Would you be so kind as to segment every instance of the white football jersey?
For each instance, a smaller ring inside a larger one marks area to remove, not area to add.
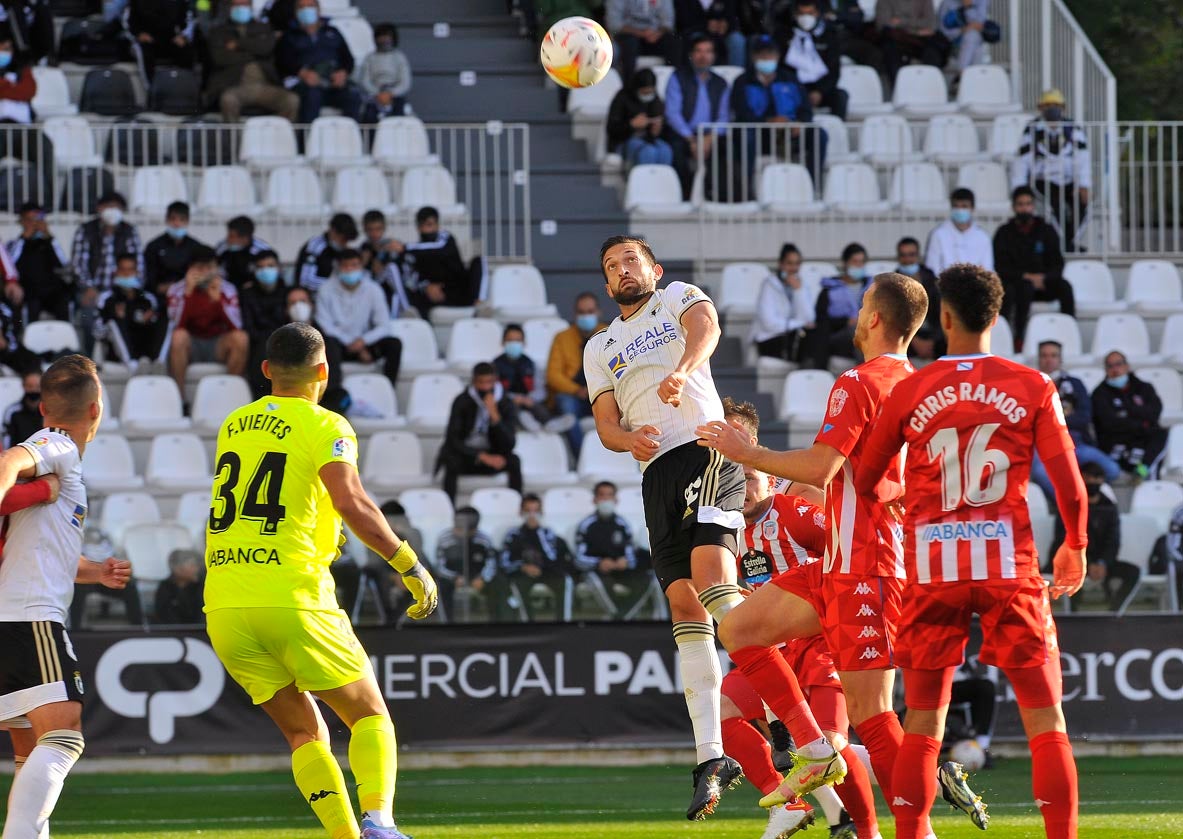
[[[667,451],[696,439],[695,427],[710,421],[723,419],[723,408],[712,378],[708,361],[689,375],[678,407],[662,402],[657,393],[658,387],[680,361],[686,346],[685,335],[679,319],[687,309],[710,300],[701,289],[688,283],[674,282],[656,290],[644,307],[625,319],[619,316],[587,342],[584,349],[584,369],[591,402],[606,391],[613,391],[621,412],[623,426],[630,431],[648,424],[660,429],[658,452],[647,462],[641,464],[642,470]]]
[[[33,456],[37,477],[52,473],[57,475],[61,483],[59,497],[55,503],[36,505],[8,516],[6,539],[0,564],[0,621],[52,621],[64,624],[72,597],[88,507],[79,451],[73,440],[61,429],[44,428],[19,445]]]

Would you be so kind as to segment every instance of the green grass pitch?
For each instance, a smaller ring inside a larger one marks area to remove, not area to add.
[[[765,826],[756,791],[747,784],[728,794],[715,817],[705,823],[690,823],[681,818],[690,790],[686,767],[468,769],[405,772],[399,777],[399,826],[421,839],[479,836],[483,839],[667,839],[671,837],[757,839]],[[190,839],[196,835],[224,839],[323,839],[323,834],[284,772],[226,775],[162,774],[76,775],[70,779],[51,824],[54,836],[90,839]],[[1081,760],[1082,836],[1163,839],[1183,837],[1183,757]],[[1042,823],[1031,801],[1028,761],[1003,760],[995,770],[976,774],[975,783],[989,801],[993,821],[984,835],[940,801],[934,810],[934,824],[941,839],[1036,839],[1043,836]],[[800,834],[804,839],[825,839],[820,810],[818,824]],[[889,819],[882,825],[885,839],[894,836]],[[8,778],[0,779],[0,796],[7,794]]]

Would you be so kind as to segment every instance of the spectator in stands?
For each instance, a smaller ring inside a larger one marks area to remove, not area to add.
[[[119,192],[108,192],[98,198],[96,218],[81,224],[74,235],[71,259],[71,265],[79,286],[83,289],[94,287],[102,290],[110,287],[116,268],[116,254],[135,253],[139,259],[139,270],[143,272],[143,249],[138,231],[134,226],[124,220],[127,207],[126,199]]]
[[[12,30],[7,26],[0,23],[0,123],[18,124],[27,125],[32,123],[34,116],[31,102],[37,92],[37,83],[33,75],[28,56],[15,47]]]
[[[1059,392],[1066,423],[1074,443],[1077,462],[1081,465],[1094,464],[1100,468],[1106,481],[1114,483],[1121,473],[1118,463],[1098,447],[1092,433],[1093,411],[1092,398],[1084,383],[1078,378],[1067,373],[1062,366],[1062,344],[1052,340],[1041,341],[1038,347],[1038,367],[1056,386]],[[1042,488],[1049,500],[1055,499],[1055,490],[1036,451],[1033,458],[1029,479]]]
[[[983,63],[987,57],[984,50],[985,32],[989,20],[989,0],[942,0],[937,12],[937,16],[940,32],[957,52],[957,68],[960,72],[973,65]]]
[[[381,210],[368,210],[363,217],[363,240],[359,249],[362,256],[363,267],[382,289],[390,307],[390,317],[395,318],[410,315],[412,308],[405,289],[398,263],[405,245],[386,235],[387,221]]]
[[[946,342],[940,323],[940,297],[936,282],[936,276],[920,262],[920,246],[918,240],[909,236],[901,239],[897,244],[897,272],[917,279],[924,287],[928,295],[928,310],[925,319],[909,347],[909,356],[922,361],[931,361],[945,354]]]
[[[253,280],[252,264],[263,251],[275,251],[265,240],[255,236],[255,222],[247,216],[236,216],[227,222],[226,237],[215,246],[220,266],[226,279],[237,288],[246,288]]]
[[[1086,132],[1065,115],[1066,102],[1062,91],[1053,88],[1044,92],[1038,102],[1040,116],[1026,126],[1012,169],[1012,186],[1026,185],[1033,188],[1059,226],[1065,251],[1084,250],[1077,234],[1083,225],[1090,198],[1092,174],[1089,146]]]
[[[892,84],[900,68],[910,61],[941,68],[946,63],[950,48],[949,40],[938,30],[934,4],[929,0],[879,0],[875,8],[875,22],[880,32],[885,70]]]
[[[281,34],[291,27],[295,19],[295,0],[266,0],[260,18]]]
[[[206,94],[210,107],[219,109],[225,123],[238,123],[244,107],[260,108],[294,122],[298,115],[301,100],[297,94],[284,88],[275,65],[277,33],[265,22],[254,17],[251,0],[230,0],[227,19],[211,28],[208,33],[209,65],[207,72]]]
[[[710,37],[700,34],[691,39],[689,46],[689,63],[678,68],[669,80],[666,91],[666,122],[672,130],[668,136],[674,148],[675,158],[687,159],[694,167],[701,160],[710,165],[725,158],[725,150],[717,147],[726,143],[720,139],[726,130],[722,127],[706,132],[702,137],[703,148],[698,148],[698,126],[708,123],[724,123],[729,121],[731,108],[731,91],[727,82],[711,69],[715,62],[714,44]],[[683,175],[683,194],[688,199],[691,185],[689,168]]]
[[[1080,468],[1088,495],[1088,534],[1087,569],[1088,579],[1100,585],[1108,611],[1118,611],[1138,581],[1142,573],[1136,565],[1118,559],[1121,548],[1121,522],[1118,506],[1104,491],[1106,480],[1103,470],[1097,463],[1085,463]],[[1053,544],[1048,556],[1053,556],[1065,538],[1065,529],[1062,521],[1057,514]],[[1086,599],[1086,589],[1082,589],[1071,598],[1073,611],[1080,611]]]
[[[800,362],[807,354],[815,330],[816,296],[812,299],[800,276],[802,257],[797,247],[790,243],[785,243],[781,250],[776,271],[766,277],[759,291],[750,336],[760,356],[776,358],[792,362]]]
[[[45,314],[53,319],[68,321],[71,295],[68,258],[60,243],[49,230],[44,207],[35,202],[26,202],[19,207],[18,215],[21,234],[7,244],[7,251],[20,278],[27,324],[38,320]]]
[[[857,359],[859,355],[853,343],[855,328],[864,293],[871,280],[866,267],[867,255],[865,248],[857,243],[850,243],[843,249],[841,257],[842,273],[838,276],[823,279],[816,304],[816,322],[818,330],[812,353],[812,366],[818,369],[826,369],[832,356]]]
[[[348,248],[350,242],[358,237],[358,229],[352,216],[347,213],[337,213],[332,216],[327,231],[311,238],[303,245],[296,259],[296,283],[306,288],[315,295],[321,287],[332,275],[341,252]]]
[[[270,393],[270,385],[261,370],[261,364],[266,356],[266,342],[274,330],[290,322],[288,311],[288,287],[280,270],[278,256],[274,251],[267,250],[260,253],[254,259],[254,281],[241,291],[240,296],[243,326],[249,341],[249,360],[247,364],[246,376],[256,399]]]
[[[503,389],[515,405],[519,427],[532,432],[543,431],[562,433],[568,431],[575,422],[575,417],[563,414],[553,417],[547,406],[545,384],[537,374],[535,362],[524,351],[524,332],[520,324],[512,323],[505,326],[503,333],[503,353],[494,359],[493,363]]]
[[[681,166],[676,165],[673,149],[663,135],[665,131],[664,106],[657,94],[655,73],[647,67],[634,72],[627,84],[615,94],[609,108],[606,125],[607,146],[610,151],[621,156],[626,170],[640,164],[674,165],[681,171],[687,161],[681,161]]]
[[[153,360],[158,356],[162,334],[157,324],[160,309],[155,294],[145,291],[142,277],[138,274],[136,256],[124,253],[117,258],[117,271],[111,288],[100,295],[98,301],[99,313],[108,350],[108,357],[117,359],[134,373],[141,360]]]
[[[534,586],[542,586],[550,591],[555,602],[555,621],[562,621],[570,615],[573,592],[573,556],[567,543],[543,523],[542,501],[538,495],[528,492],[522,498],[521,506],[522,524],[507,534],[500,558],[498,572],[488,583],[494,620],[513,620],[515,610],[523,609],[531,622],[537,620],[532,594]]]
[[[849,97],[846,91],[838,87],[841,53],[839,27],[824,16],[818,0],[797,0],[790,25],[788,20],[778,20],[776,40],[784,54],[784,63],[795,71],[797,81],[805,87],[811,107],[827,107],[838,118],[846,120]]]
[[[677,65],[679,58],[679,43],[674,34],[675,17],[673,0],[605,0],[605,27],[614,40],[617,65],[623,80],[627,81],[635,70],[637,57],[641,55],[652,55],[661,56],[666,64]]]
[[[383,363],[383,373],[389,380],[392,388],[396,387],[402,352],[402,342],[390,333],[390,309],[378,284],[367,276],[362,267],[360,252],[352,249],[340,251],[335,274],[321,288],[317,295],[316,323],[324,338],[329,371],[328,390],[341,387],[343,362],[347,360],[370,364],[380,358]]]
[[[376,51],[365,57],[358,70],[357,81],[365,98],[361,120],[366,123],[375,123],[386,117],[404,115],[407,99],[412,86],[412,74],[410,62],[403,51],[398,48],[399,34],[395,23],[378,23],[374,28]]]
[[[56,65],[54,14],[49,0],[6,0],[0,6],[0,24],[7,24],[12,33],[12,39],[17,51],[23,53],[26,59],[33,64],[51,63]]]
[[[201,557],[195,550],[177,549],[169,553],[168,560],[170,576],[159,584],[155,596],[153,623],[159,625],[188,625],[204,623],[203,577],[204,565]]]
[[[731,98],[737,123],[762,123],[772,126],[789,123],[809,123],[812,119],[812,108],[804,88],[798,83],[794,70],[780,62],[781,49],[772,37],[765,35],[757,38],[753,45],[753,67],[735,80]],[[825,160],[828,136],[820,129],[804,129],[796,125],[786,130],[748,130],[746,137],[747,147],[748,179],[750,185],[759,155],[768,155],[802,164],[810,171],[815,183],[819,183]],[[754,195],[754,189],[749,188],[749,195]]]
[[[459,476],[467,474],[488,475],[506,473],[511,488],[520,491],[522,487],[520,460],[513,451],[516,444],[516,408],[497,379],[496,369],[490,362],[481,362],[474,366],[470,386],[455,398],[451,406],[445,438],[437,456],[435,472],[444,471],[443,489],[455,501]]]
[[[437,542],[435,561],[431,569],[438,586],[440,602],[449,621],[456,622],[454,607],[456,589],[469,589],[478,593],[482,591],[486,583],[484,576],[487,568],[491,577],[496,569],[498,552],[488,535],[479,529],[480,513],[474,507],[466,506],[455,510],[453,526],[441,534]]]
[[[162,64],[185,68],[193,68],[196,58],[195,41],[197,22],[193,6],[189,0],[129,0],[126,24],[133,38],[147,78],[151,81],[156,65]]]
[[[338,30],[321,17],[317,0],[296,0],[294,21],[282,35],[277,52],[276,62],[286,87],[295,91],[300,98],[299,123],[309,124],[318,116],[323,106],[334,107],[355,120],[361,115],[362,93],[349,81],[354,69],[354,59],[344,38]]]
[[[224,364],[231,375],[242,375],[245,371],[249,342],[243,329],[237,289],[222,277],[218,269],[216,253],[203,245],[196,250],[184,279],[175,284],[169,293],[170,321],[173,325],[168,352],[168,367],[180,390],[183,394],[187,368],[191,362]]]
[[[19,318],[6,302],[0,301],[0,363],[20,374],[33,369],[40,369],[40,360],[38,356],[22,345],[19,336]]]
[[[177,201],[167,205],[164,232],[146,245],[144,257],[144,287],[159,300],[164,300],[171,286],[184,277],[196,249],[208,247],[189,235],[190,207],[186,202]]]
[[[142,605],[136,580],[133,576],[124,589],[108,588],[98,584],[75,584],[69,612],[71,630],[83,629],[87,598],[93,593],[108,599],[120,601],[124,606],[127,625],[142,626],[144,622]],[[82,555],[88,560],[101,563],[115,555],[115,549],[112,541],[106,533],[92,525],[85,528]]]
[[[1016,351],[1022,351],[1032,300],[1058,302],[1062,313],[1075,317],[1075,304],[1072,286],[1063,276],[1064,261],[1057,232],[1053,227],[1035,214],[1035,196],[1029,186],[1018,186],[1012,192],[1013,217],[996,231],[993,242],[995,268],[1003,283],[1004,293],[1002,312],[1012,326]]]
[[[937,276],[952,265],[958,263],[968,263],[978,265],[989,270],[994,270],[994,248],[989,236],[974,220],[975,197],[972,191],[962,186],[952,191],[950,198],[951,210],[949,219],[936,226],[929,234],[925,256],[925,266]]]
[[[285,298],[287,308],[288,322],[301,322],[310,323],[314,322],[315,308],[310,293],[299,285],[289,289]]]
[[[583,350],[590,336],[606,325],[601,320],[599,304],[595,294],[584,292],[577,296],[574,306],[574,323],[566,329],[556,334],[552,343],[547,366],[546,385],[557,414],[571,416],[575,420],[567,433],[573,453],[578,457],[584,432],[578,420],[592,416],[583,364]]]
[[[31,369],[22,376],[22,384],[23,394],[21,399],[7,407],[4,414],[4,449],[9,448],[26,440],[45,426],[44,419],[40,411],[41,390],[41,374],[39,369]]]
[[[742,32],[738,12],[739,4],[734,0],[675,0],[675,21],[679,38],[687,40],[700,33],[710,36],[721,64],[743,67],[746,63],[747,40]]]
[[[1126,356],[1118,351],[1111,351],[1104,360],[1106,378],[1093,392],[1093,417],[1099,447],[1117,461],[1123,470],[1144,478],[1149,475],[1150,469],[1165,447],[1169,431],[1160,425],[1162,403],[1154,387],[1132,373]]]
[[[644,594],[649,584],[649,570],[640,565],[630,525],[617,512],[617,486],[611,482],[601,481],[594,486],[595,512],[580,521],[576,533],[575,567],[589,578],[596,579],[616,609],[613,619],[626,616]]]
[[[399,268],[403,288],[410,303],[426,319],[434,306],[441,305],[455,307],[471,306],[478,298],[478,285],[473,276],[479,273],[479,260],[474,260],[472,268],[466,268],[455,239],[450,232],[441,228],[438,211],[434,207],[424,206],[416,212],[416,224],[420,242],[412,243],[394,242],[396,249],[400,249]]]

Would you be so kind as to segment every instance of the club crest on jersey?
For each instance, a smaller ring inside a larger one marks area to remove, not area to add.
[[[351,455],[353,451],[353,442],[348,438],[341,437],[335,440],[332,445],[332,457],[335,459],[342,459]]]
[[[765,520],[762,524],[762,529],[763,537],[767,540],[772,540],[777,538],[778,532],[778,526],[776,521],[772,520]]]
[[[82,531],[87,513],[87,508],[81,505],[76,505],[71,517],[71,524]]]
[[[607,363],[610,371],[617,380],[621,378],[629,364],[625,360],[622,353],[618,353]]]
[[[829,416],[836,417],[842,412],[849,397],[848,392],[843,388],[836,388],[831,395],[829,405]]]

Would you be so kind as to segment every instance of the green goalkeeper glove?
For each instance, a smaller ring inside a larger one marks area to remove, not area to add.
[[[419,562],[416,555],[405,540],[398,550],[387,562],[400,573],[404,584],[416,602],[407,611],[407,615],[414,620],[421,620],[429,616],[436,608],[438,601],[437,586],[429,571]]]

